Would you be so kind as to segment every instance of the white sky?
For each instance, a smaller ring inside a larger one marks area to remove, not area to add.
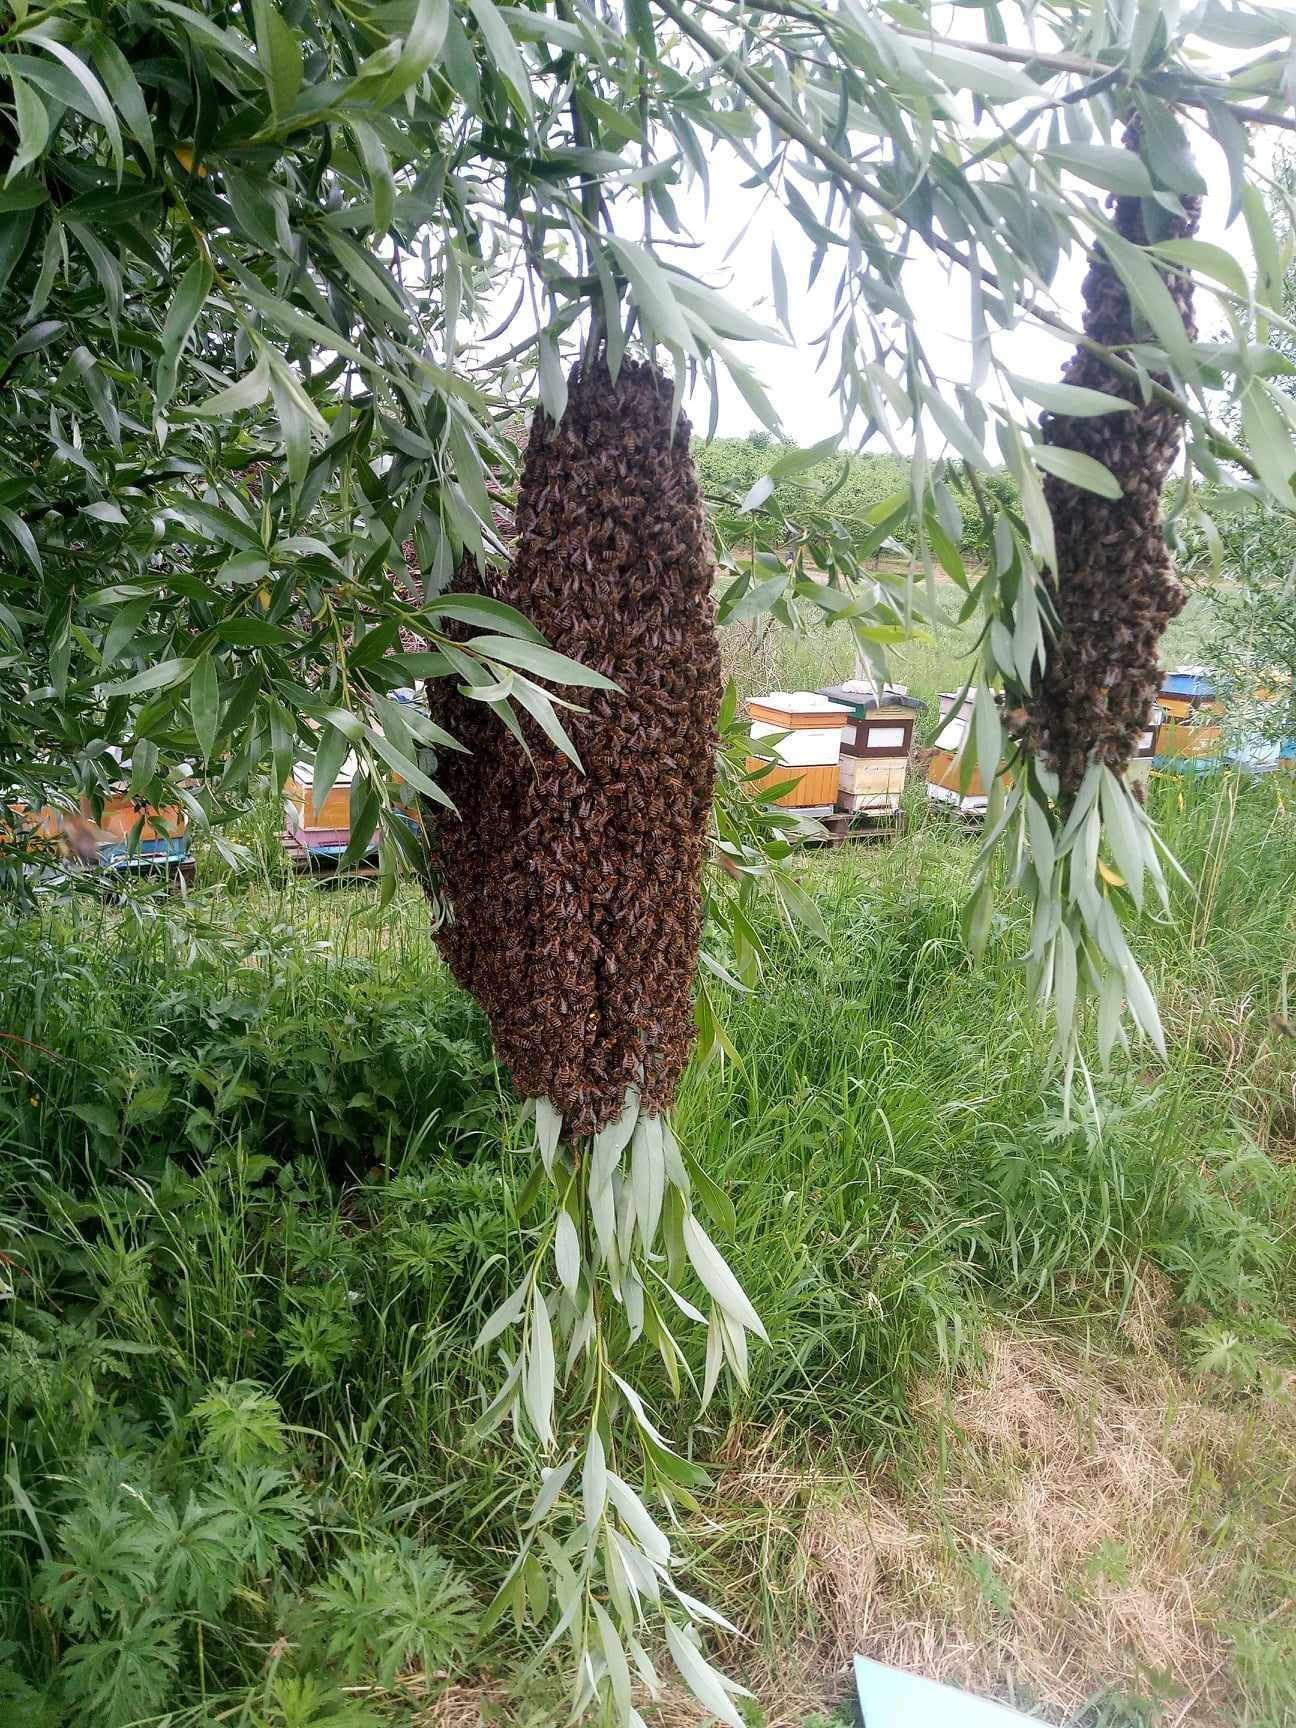
[[[776,325],[770,270],[771,241],[776,241],[788,281],[791,321],[798,338],[794,346],[746,343],[734,345],[764,384],[788,438],[806,446],[840,431],[840,412],[832,392],[837,363],[830,357],[819,373],[814,369],[821,350],[809,345],[829,322],[836,277],[831,253],[813,289],[806,286],[813,248],[794,218],[769,196],[746,234],[738,238],[758,195],[740,187],[746,171],[725,151],[711,162],[712,187],[709,211],[703,215],[701,192],[676,194],[683,225],[705,239],[701,250],[664,255],[718,289],[734,306]],[[919,315],[920,334],[938,371],[948,380],[966,382],[971,372],[966,273],[925,250],[906,267],[905,278]],[[1191,135],[1196,161],[1210,188],[1203,204],[1200,238],[1224,245],[1250,275],[1254,261],[1243,217],[1225,228],[1229,200],[1228,177],[1223,155],[1208,137],[1194,128]],[[1072,350],[1058,335],[1025,322],[1012,332],[993,331],[996,355],[1018,376],[1054,381]],[[739,435],[760,428],[760,422],[721,367],[718,436]],[[1078,322],[1085,259],[1078,253],[1061,264],[1052,289],[1059,304]],[[686,403],[696,432],[706,433],[711,403],[705,387],[698,387]],[[1204,338],[1216,334],[1213,301],[1199,293],[1198,318]],[[1272,149],[1267,136],[1256,140],[1266,162]],[[941,440],[932,432],[931,454],[939,454]],[[1087,185],[1082,189],[1101,199],[1104,195]]]

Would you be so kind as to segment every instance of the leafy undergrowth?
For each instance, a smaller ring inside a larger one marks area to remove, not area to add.
[[[695,1424],[647,1355],[635,1368],[673,1432],[717,1481],[691,1539],[696,1579],[725,1602],[747,1635],[729,1657],[757,1685],[770,1723],[801,1723],[841,1701],[844,1657],[858,1647],[1085,1724],[1281,1724],[1296,1714],[1296,1548],[1283,1498],[1296,1457],[1290,1399],[1296,1064],[1286,1013],[1296,891],[1296,828],[1288,786],[1166,784],[1156,795],[1171,842],[1202,889],[1139,938],[1166,1011],[1173,1055],[1163,1072],[1140,1052],[1065,1113],[1013,961],[1023,935],[1006,905],[987,964],[970,968],[957,929],[973,838],[933,821],[890,848],[809,857],[804,871],[829,930],[822,946],[770,933],[773,961],[763,989],[732,1004],[729,1030],[742,1059],[691,1075],[680,1107],[681,1131],[735,1207],[730,1257],[770,1328],[746,1394]],[[371,897],[286,883],[241,893],[214,886],[183,903],[62,907],[0,929],[0,1271],[8,1291],[0,1337],[0,1717],[39,1727],[321,1728],[561,1719],[561,1693],[545,1668],[517,1678],[520,1646],[507,1628],[479,1642],[475,1624],[510,1552],[528,1481],[508,1443],[471,1440],[485,1376],[471,1341],[509,1287],[528,1225],[510,1210],[530,1162],[502,1133],[508,1106],[478,1012],[449,984],[412,891],[376,919]],[[683,1703],[666,1699],[656,1720],[686,1720]]]

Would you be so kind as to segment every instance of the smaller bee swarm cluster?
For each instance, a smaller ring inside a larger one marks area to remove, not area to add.
[[[669,1109],[694,1042],[693,988],[701,931],[701,883],[715,775],[716,725],[722,686],[711,593],[712,561],[685,416],[672,420],[672,383],[647,364],[623,363],[614,382],[602,359],[571,374],[566,412],[556,426],[541,408],[533,419],[517,505],[514,556],[506,566],[462,567],[457,584],[509,603],[531,619],[551,647],[616,682],[619,690],[572,690],[585,711],[562,715],[581,762],[578,767],[526,716],[520,717],[531,759],[484,702],[467,699],[450,679],[427,688],[432,716],[471,753],[443,752],[437,777],[463,818],[429,810],[431,864],[451,912],[437,939],[457,981],[477,998],[490,1019],[496,1050],[524,1097],[549,1100],[569,1140],[590,1136],[619,1119],[632,1092],[645,1116]]]
[[[1060,626],[1045,669],[1029,696],[1025,728],[1038,752],[1057,774],[1063,800],[1073,799],[1091,762],[1101,762],[1119,776],[1136,753],[1158,692],[1160,636],[1186,600],[1176,579],[1161,523],[1161,491],[1180,446],[1180,419],[1174,408],[1154,398],[1145,402],[1137,383],[1128,381],[1091,350],[1081,347],[1063,370],[1064,382],[1125,399],[1131,408],[1093,417],[1045,414],[1041,420],[1044,443],[1093,457],[1116,476],[1122,495],[1112,500],[1048,474],[1042,483],[1054,526],[1057,559],[1054,592]],[[1117,353],[1140,339],[1127,289],[1100,246],[1095,249],[1083,286],[1085,335]],[[1114,227],[1123,239],[1142,248],[1151,238],[1145,227],[1144,199],[1119,195],[1114,201]],[[1163,273],[1163,280],[1191,340],[1196,334],[1191,281],[1182,275]],[[1181,215],[1164,215],[1162,239],[1191,237],[1198,224],[1199,200],[1183,198]],[[1139,129],[1133,124],[1125,133],[1126,149],[1138,149]]]

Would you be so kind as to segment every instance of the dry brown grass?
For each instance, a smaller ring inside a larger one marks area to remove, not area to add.
[[[1236,1698],[1228,1620],[1244,1615],[1240,1598],[1250,1559],[1245,1513],[1220,1538],[1219,1519],[1231,1503],[1246,1506],[1251,1471],[1296,1471],[1296,1416],[1288,1393],[1245,1406],[1216,1404],[1169,1366],[1156,1349],[1165,1325],[1164,1292],[1151,1279],[1135,1292],[1123,1316],[1129,1356],[1094,1358],[1075,1345],[992,1332],[985,1343],[983,1371],[948,1389],[925,1387],[915,1404],[921,1435],[917,1467],[812,1475],[779,1468],[776,1434],[750,1448],[736,1435],[725,1490],[768,1588],[783,1592],[784,1619],[798,1624],[800,1640],[753,1676],[773,1728],[803,1724],[807,1708],[841,1702],[853,1651],[1066,1720],[1107,1688],[1161,1700],[1165,1728],[1215,1728]]]

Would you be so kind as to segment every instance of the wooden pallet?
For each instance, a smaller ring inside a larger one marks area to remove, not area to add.
[[[337,885],[354,880],[374,880],[380,873],[376,856],[369,856],[353,865],[342,867],[341,855],[306,847],[293,835],[283,834],[284,851],[297,874],[321,878],[321,884]]]
[[[904,832],[906,825],[906,812],[902,809],[885,811],[854,813],[836,810],[817,817],[825,831],[824,838],[807,839],[807,844],[836,846],[894,840]]]

